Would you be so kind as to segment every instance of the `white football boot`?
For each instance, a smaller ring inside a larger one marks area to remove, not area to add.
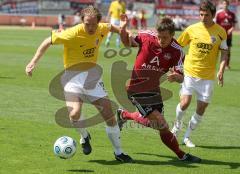
[[[187,147],[192,148],[197,146],[188,138],[184,138],[183,142]]]
[[[182,121],[175,121],[174,125],[171,131],[174,135],[176,137],[177,137],[182,129],[182,123],[183,125]]]

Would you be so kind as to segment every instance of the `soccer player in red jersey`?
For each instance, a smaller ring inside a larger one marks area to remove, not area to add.
[[[235,14],[229,10],[229,2],[228,0],[224,0],[223,3],[223,9],[217,12],[216,17],[216,23],[223,27],[226,31],[227,35],[227,39],[228,53],[228,60],[226,66],[227,69],[230,69],[230,64],[229,66],[230,61],[230,57],[232,42],[232,33],[234,29],[234,27],[237,22],[237,20]]]
[[[159,131],[160,137],[163,143],[177,155],[180,160],[194,162],[200,162],[201,159],[192,155],[187,154],[180,149],[176,138],[169,130],[169,128],[163,114],[163,104],[162,97],[159,85],[160,85],[160,78],[168,72],[167,79],[171,82],[176,82],[181,83],[183,80],[182,70],[184,55],[182,49],[173,37],[175,32],[174,22],[169,18],[163,18],[159,20],[156,26],[156,31],[147,30],[138,32],[138,35],[134,37],[126,30],[126,24],[128,21],[127,17],[123,15],[121,21],[121,39],[125,46],[138,47],[139,49],[133,69],[129,85],[127,87],[127,92],[129,100],[136,106],[139,112],[130,113],[126,110],[118,109],[118,119],[119,127],[122,128],[124,123],[128,120],[134,120],[139,123],[157,130]]]

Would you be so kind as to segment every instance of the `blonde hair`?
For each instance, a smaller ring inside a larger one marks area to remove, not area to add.
[[[80,16],[81,16],[81,20],[83,21],[85,16],[95,16],[97,17],[97,21],[100,22],[102,17],[102,15],[99,10],[91,5],[83,9],[82,10]]]

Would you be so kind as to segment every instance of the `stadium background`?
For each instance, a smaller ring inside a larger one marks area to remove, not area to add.
[[[0,25],[11,25],[34,26],[51,26],[49,27],[57,26],[59,22],[59,16],[64,14],[65,20],[65,25],[69,26],[73,25],[74,21],[74,15],[76,12],[89,5],[94,5],[99,8],[103,15],[103,22],[107,13],[111,0],[0,0]],[[161,0],[126,0],[126,5],[128,12],[136,11],[134,12],[138,13],[143,8],[146,12],[148,26],[152,27],[156,20],[156,18],[162,15],[168,15],[174,17],[180,17],[188,22],[186,24],[190,24],[196,21],[198,17],[198,6],[199,0],[169,0],[165,1]],[[240,13],[240,3],[236,0],[232,0],[230,6],[231,10],[238,14]],[[215,0],[215,3],[220,4],[218,0]],[[239,21],[240,16],[237,15]],[[222,8],[218,5],[217,8]],[[237,25],[238,29],[240,24]]]

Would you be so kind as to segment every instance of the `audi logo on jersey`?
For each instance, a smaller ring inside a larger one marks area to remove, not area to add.
[[[94,56],[94,52],[96,48],[96,47],[88,49],[87,49],[83,51],[84,56],[86,57],[90,57]]]
[[[212,44],[201,43],[197,43],[197,47],[200,48],[210,50],[212,50],[213,46]]]

